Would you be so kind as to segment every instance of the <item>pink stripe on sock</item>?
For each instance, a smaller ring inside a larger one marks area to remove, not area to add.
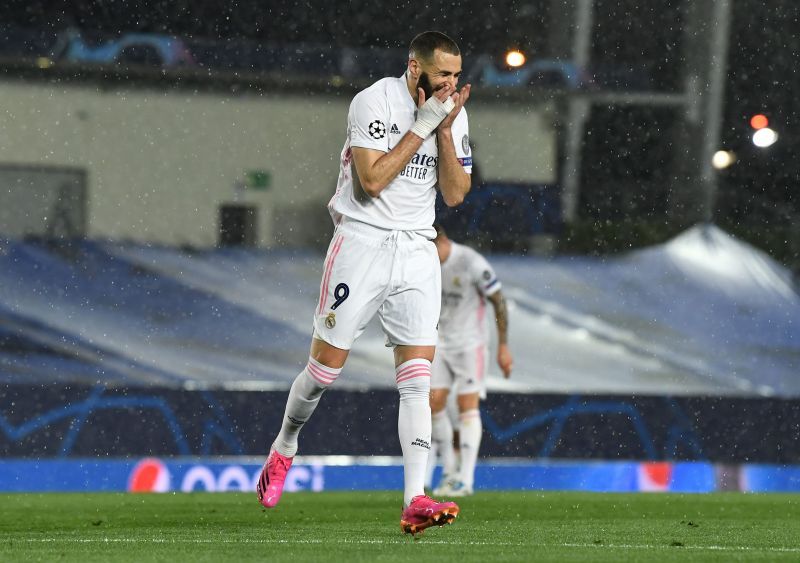
[[[467,420],[473,418],[480,418],[480,412],[477,410],[471,410],[473,411],[469,411],[461,413],[460,412],[459,418],[462,420]]]
[[[320,379],[319,377],[309,370],[307,370],[307,372],[311,377],[313,379],[322,385],[327,386],[331,384],[332,382],[325,380]]]
[[[396,369],[396,383],[400,383],[418,377],[431,377],[431,363],[423,359],[419,359],[417,360],[410,360]]]
[[[396,378],[396,382],[399,383],[415,378],[420,377],[431,377],[431,372],[429,368],[427,369],[421,369],[405,373],[401,375]]]
[[[316,361],[313,357],[309,356],[307,364],[323,374],[333,377],[338,377],[342,370],[342,368],[333,368]]]
[[[397,376],[401,376],[411,370],[424,368],[430,370],[431,368],[429,363],[425,362],[421,362],[405,366],[396,373]]]
[[[329,384],[336,380],[338,374],[329,373],[309,363],[306,368],[309,373],[313,377],[318,381],[325,384]]]
[[[413,370],[422,369],[426,369],[430,370],[432,365],[425,363],[426,364],[420,363],[418,364],[414,364],[405,367],[397,371],[396,373],[398,376]]]
[[[428,368],[418,368],[420,369],[406,371],[396,376],[396,381],[401,381],[409,378],[413,376],[426,375],[430,376],[432,371]]]
[[[396,383],[401,383],[409,380],[412,379],[420,377],[430,377],[430,373],[421,373],[416,375],[412,375],[399,379],[396,380]]]
[[[309,375],[318,383],[322,385],[327,387],[333,383],[333,381],[326,380],[322,379],[318,376],[309,371]]]
[[[325,308],[327,301],[330,278],[334,264],[336,258],[342,245],[343,239],[344,238],[341,234],[335,243],[334,243],[323,278],[320,291],[320,301],[317,314],[321,314]]]
[[[320,372],[326,375],[335,377],[339,375],[343,368],[331,368],[313,359],[313,357],[309,357],[308,365],[314,368]]]

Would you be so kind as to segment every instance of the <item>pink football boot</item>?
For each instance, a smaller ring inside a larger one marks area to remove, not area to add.
[[[274,507],[280,499],[283,490],[285,479],[294,458],[287,457],[280,454],[272,448],[265,462],[256,488],[259,502],[265,507],[270,508]]]
[[[439,502],[424,495],[420,495],[413,498],[410,504],[402,512],[400,525],[402,532],[414,535],[422,532],[427,528],[435,525],[439,526],[443,526],[452,522],[457,516],[460,510],[457,504],[453,502]]]

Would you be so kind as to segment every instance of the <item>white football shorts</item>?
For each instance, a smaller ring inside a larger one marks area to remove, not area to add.
[[[344,219],[336,228],[327,252],[320,288],[320,297],[314,317],[314,336],[338,348],[349,350],[376,312],[387,338],[387,346],[404,345],[436,346],[438,336],[437,330],[441,301],[441,270],[435,244],[422,234],[412,231],[385,230],[361,222]]]
[[[488,344],[482,344],[469,348],[437,348],[432,366],[431,389],[449,389],[452,393],[457,395],[479,393],[482,399],[486,398],[487,359],[489,352]]]

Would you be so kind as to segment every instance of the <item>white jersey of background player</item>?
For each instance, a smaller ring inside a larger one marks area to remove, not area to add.
[[[476,350],[476,354],[489,343],[489,335],[486,320],[486,299],[501,289],[501,285],[493,269],[486,259],[472,248],[452,241],[449,256],[441,265],[442,271],[442,304],[439,325],[440,330],[437,352],[452,350]],[[480,358],[475,358],[481,363],[486,363]]]
[[[431,394],[433,425],[432,437],[435,451],[442,457],[443,467],[442,482],[433,493],[454,496],[464,496],[473,493],[474,474],[482,433],[482,426],[479,409],[479,400],[485,397],[485,379],[487,371],[489,338],[486,317],[486,300],[492,304],[498,335],[498,348],[497,361],[505,377],[509,377],[512,369],[512,357],[507,344],[508,315],[500,284],[493,269],[486,259],[473,249],[450,241],[441,227],[437,225],[437,237],[435,241],[442,266],[442,302],[439,326],[439,343],[432,367]],[[457,463],[453,450],[454,428],[446,408],[448,395],[452,389],[457,394],[460,468]]]
[[[463,66],[458,45],[441,32],[425,32],[412,39],[406,73],[400,78],[385,78],[355,96],[348,112],[346,141],[342,152],[336,193],[328,205],[336,226],[326,257],[314,319],[314,330],[308,362],[291,387],[280,431],[271,448],[257,485],[258,500],[269,509],[277,504],[298,445],[298,433],[314,411],[324,391],[339,377],[352,345],[376,313],[394,353],[396,382],[400,396],[398,430],[404,465],[404,492],[401,530],[412,535],[431,526],[449,523],[460,511],[454,502],[437,502],[424,495],[424,483],[431,438],[430,368],[436,346],[441,287],[436,245],[432,244],[435,194],[437,185],[447,206],[460,204],[471,185],[468,157],[467,117],[462,107],[469,97],[470,86],[455,90]]]

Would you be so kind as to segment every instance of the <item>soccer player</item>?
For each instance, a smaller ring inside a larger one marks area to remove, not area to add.
[[[291,386],[280,432],[271,447],[257,486],[258,499],[266,507],[274,507],[280,498],[286,475],[298,448],[298,434],[327,388],[339,377],[352,344],[376,312],[394,354],[396,383],[399,391],[398,429],[404,464],[404,507],[401,514],[401,530],[412,535],[430,526],[450,523],[460,511],[456,503],[434,501],[424,494],[424,479],[431,438],[430,375],[436,342],[440,308],[441,274],[434,242],[435,190],[438,186],[448,207],[460,204],[469,190],[471,166],[467,115],[463,107],[470,95],[470,85],[456,89],[463,66],[459,48],[452,39],[440,32],[428,31],[416,36],[410,44],[408,66],[403,76],[384,78],[357,94],[351,102],[336,192],[328,204],[335,226],[324,265],[308,363]]]
[[[444,466],[441,483],[434,491],[434,495],[465,496],[473,494],[475,468],[482,435],[479,401],[485,397],[485,380],[488,352],[488,331],[485,312],[485,303],[488,298],[494,309],[498,340],[497,362],[504,376],[509,378],[514,363],[507,342],[508,314],[500,283],[486,259],[473,249],[450,240],[441,226],[437,224],[435,241],[442,269],[442,301],[439,325],[439,342],[432,366],[431,395],[432,425],[432,440]],[[454,429],[446,407],[451,388],[457,394],[460,465],[456,458],[453,443]]]

